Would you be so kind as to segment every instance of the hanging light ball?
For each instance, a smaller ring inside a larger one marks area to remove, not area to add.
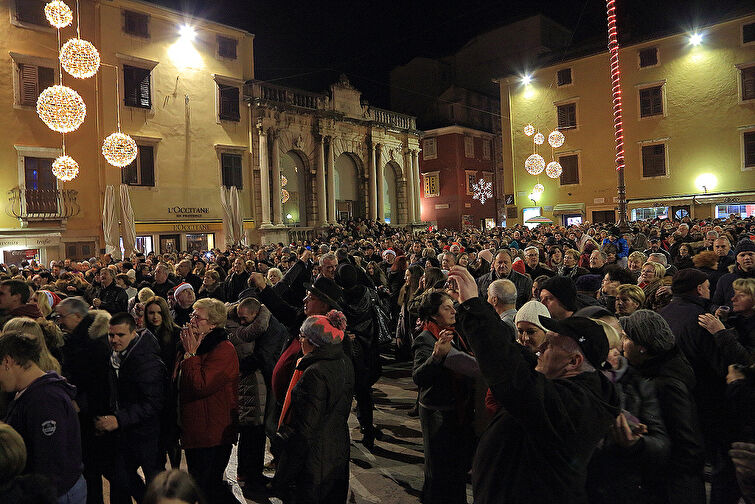
[[[55,160],[52,164],[52,174],[58,179],[65,182],[73,180],[79,173],[79,165],[74,159],[67,155],[62,155],[55,159]]]
[[[538,154],[534,154],[529,156],[525,162],[525,167],[528,173],[533,175],[537,175],[541,173],[545,168],[545,162],[543,158]]]
[[[565,138],[563,134],[558,130],[554,130],[549,134],[548,139],[549,144],[554,148],[558,148],[562,146],[565,142]]]
[[[538,133],[535,134],[533,138],[535,144],[540,145],[544,143],[545,139],[544,135],[543,134],[538,132]]]
[[[541,184],[539,183],[535,185],[532,191],[534,193],[540,193],[544,192],[544,186]]]
[[[138,152],[136,142],[130,136],[120,132],[116,132],[108,136],[104,141],[102,147],[102,154],[111,165],[122,168],[127,166],[135,160]]]
[[[281,194],[281,202],[285,204],[290,198],[290,194],[286,189],[282,189]]]
[[[83,39],[71,38],[62,46],[59,58],[62,66],[72,77],[83,79],[88,78],[96,74],[100,66],[100,56],[94,45]]]
[[[281,179],[280,177],[281,185],[282,187],[287,185],[288,181],[287,177],[285,175],[281,174]]]
[[[73,20],[73,12],[67,4],[61,0],[53,0],[46,4],[44,9],[46,18],[51,25],[59,29],[69,26]]]
[[[533,125],[531,124],[527,124],[524,128],[524,132],[526,136],[531,136],[535,133],[535,129]]]
[[[45,89],[39,96],[37,102],[37,112],[40,118],[50,129],[62,133],[66,133],[74,131],[82,124],[86,116],[86,106],[81,96],[74,90],[66,86],[58,85],[54,85]]]
[[[547,164],[546,171],[547,176],[554,179],[559,177],[562,172],[562,167],[557,161],[553,161]]]

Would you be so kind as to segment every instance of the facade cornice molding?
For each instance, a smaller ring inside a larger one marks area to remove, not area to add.
[[[455,125],[426,130],[424,132],[424,137],[433,136],[438,136],[450,134],[458,134],[490,139],[495,139],[496,135],[492,133],[463,126]]]

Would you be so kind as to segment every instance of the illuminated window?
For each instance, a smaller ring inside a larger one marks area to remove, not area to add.
[[[569,129],[576,128],[577,124],[576,111],[576,103],[567,103],[569,104],[558,105],[557,107],[558,129]]]
[[[236,186],[239,190],[243,189],[242,158],[241,154],[221,153],[221,168],[222,182],[223,186],[228,187]]]
[[[741,90],[742,100],[748,100],[755,99],[755,66],[750,66],[741,68],[740,69]]]
[[[652,145],[646,145],[642,146],[642,157],[643,177],[653,177],[664,176],[667,174],[666,165],[666,153],[665,144],[654,144]]]
[[[557,71],[557,80],[558,86],[563,86],[567,85],[572,84],[572,77],[571,68],[568,68]]]
[[[124,87],[124,104],[127,106],[148,109],[152,108],[151,95],[151,85],[150,70],[142,68],[127,65],[123,65]]]
[[[218,56],[224,58],[233,59],[237,59],[237,40],[229,37],[217,36],[218,48]]]
[[[744,203],[742,204],[716,205],[716,218],[727,218],[733,214],[737,215],[741,218],[745,218],[755,216],[755,203]]]
[[[664,219],[668,217],[668,207],[651,207],[647,208],[637,208],[631,210],[631,221],[642,220],[650,220],[658,218]]]
[[[660,115],[663,115],[663,85],[658,85],[656,86],[644,88],[639,90],[640,117],[648,117]]]
[[[424,197],[436,197],[440,195],[439,184],[439,172],[430,172],[422,174],[424,181]]]
[[[423,160],[437,159],[437,138],[428,138],[423,140]]]
[[[218,83],[219,103],[219,119],[240,122],[239,101],[240,95],[239,88],[235,86],[230,86]]]
[[[123,13],[124,20],[123,31],[128,34],[144,38],[150,38],[149,29],[149,16],[146,14],[125,10]]]
[[[491,158],[491,141],[486,139],[485,138],[482,142],[483,159],[486,160],[490,160]]]
[[[466,195],[472,195],[474,191],[473,186],[477,181],[477,172],[475,171],[465,170],[466,190]]]
[[[576,154],[559,156],[558,160],[560,165],[562,166],[562,173],[560,177],[560,185],[579,184],[579,176],[578,155]]]
[[[465,137],[464,140],[464,145],[465,157],[470,158],[474,158],[474,138],[470,137]]]
[[[655,66],[658,64],[658,51],[656,47],[649,48],[643,49],[638,52],[639,64],[640,68],[643,68]]]
[[[122,175],[122,183],[135,186],[148,186],[155,187],[154,164],[154,147],[151,145],[138,145],[138,156],[131,164],[127,166],[121,171]]]

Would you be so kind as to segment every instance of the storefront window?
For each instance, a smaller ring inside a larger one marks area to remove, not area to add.
[[[652,207],[648,208],[640,208],[632,209],[631,214],[631,221],[642,220],[648,220],[658,218],[664,219],[668,218],[668,207]]]
[[[566,226],[581,225],[583,220],[582,216],[580,215],[576,215],[578,216],[566,216]]]
[[[716,218],[727,218],[733,214],[737,215],[742,218],[750,217],[755,215],[755,203],[743,203],[745,204],[723,205],[716,205]]]
[[[191,252],[207,251],[214,248],[214,233],[203,233],[201,234],[186,234],[187,251]]]
[[[3,250],[3,262],[7,265],[13,264],[19,266],[24,261],[29,262],[33,260],[39,262],[40,258],[39,249],[23,249],[19,250]]]

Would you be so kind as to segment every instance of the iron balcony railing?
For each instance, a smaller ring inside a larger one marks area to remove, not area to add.
[[[80,214],[80,207],[77,199],[78,191],[69,189],[27,189],[23,187],[15,187],[9,191],[9,203],[7,209],[7,214],[19,219],[31,221],[36,220],[67,219]]]

